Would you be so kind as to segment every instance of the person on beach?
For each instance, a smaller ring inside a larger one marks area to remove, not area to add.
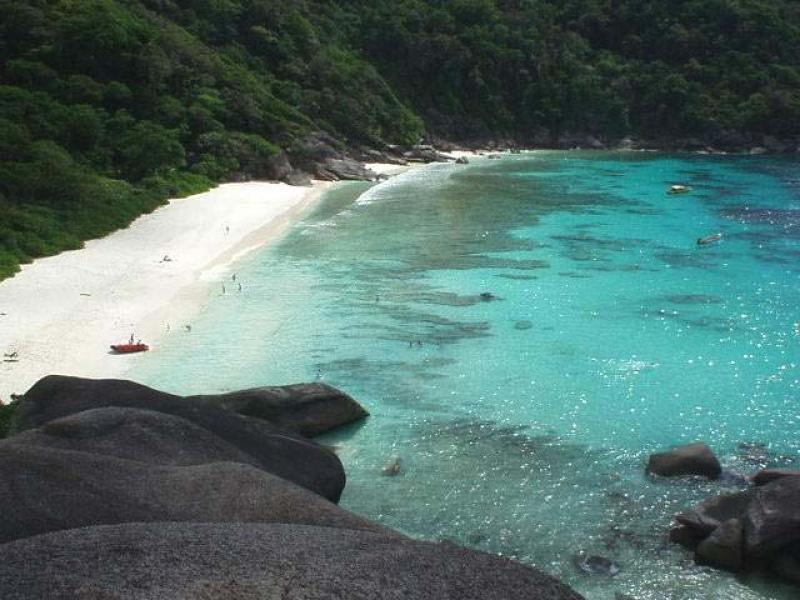
[[[222,284],[222,293],[223,295],[226,294],[226,288],[224,284]]]
[[[238,285],[238,290],[241,294],[242,290],[242,285],[240,282]]]
[[[129,344],[134,344],[134,333],[131,333],[129,340]]]
[[[236,282],[236,273],[233,273],[232,276],[232,281]]]

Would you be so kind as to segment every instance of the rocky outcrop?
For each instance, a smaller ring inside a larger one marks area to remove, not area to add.
[[[262,420],[243,416],[228,410],[155,390],[133,382],[120,380],[95,380],[51,375],[37,382],[25,395],[16,412],[13,427],[14,431],[21,431],[40,426],[57,418],[95,408],[111,406],[150,410],[180,417],[210,432],[256,460],[261,469],[304,487],[334,502],[338,501],[345,482],[344,470],[339,460],[332,452],[301,436]]]
[[[324,132],[318,131],[310,134],[293,148],[291,152],[291,159],[297,170],[301,173],[309,173],[318,179],[329,181],[344,180],[377,180],[377,174],[365,167],[363,163],[349,156],[345,147],[336,139]],[[289,175],[281,179],[291,183]]]
[[[696,561],[735,572],[769,567],[778,574],[796,582],[800,582],[800,556],[800,476],[787,475],[755,488],[735,494],[722,495],[707,501],[691,511],[678,515],[676,519],[680,526],[672,532],[671,539],[696,550]]]
[[[494,598],[509,600],[581,600],[581,596],[548,575],[498,556],[468,550],[449,543],[430,543],[390,537],[379,533],[285,524],[208,524],[174,523],[148,524],[137,523],[79,529],[40,536],[0,546],[0,597],[6,600],[114,598],[120,600],[196,598],[222,600],[268,598],[289,598],[367,600],[381,599],[448,600],[484,600]]]
[[[163,466],[86,452],[49,448],[17,442],[11,438],[0,443],[0,502],[4,508],[0,513],[0,543],[63,529],[128,522],[190,521],[201,522],[289,522],[355,529],[380,530],[378,526],[341,508],[308,490],[248,464],[232,462],[218,462],[188,466]]]
[[[373,171],[367,168],[361,163],[355,160],[348,158],[331,158],[316,164],[315,175],[318,179],[329,181],[344,180],[360,180],[373,181],[378,178],[377,174]]]
[[[25,395],[17,415],[17,434],[0,443],[0,599],[13,600],[48,598],[92,599],[265,598],[364,598],[581,600],[580,596],[553,578],[513,561],[444,543],[417,542],[338,507],[314,491],[325,492],[330,458],[337,459],[301,436],[260,419],[242,416],[231,409],[255,412],[300,430],[328,428],[343,415],[365,413],[351,397],[322,384],[260,388],[223,396],[183,398],[125,381],[51,377],[42,379]],[[285,476],[276,472],[291,467]]]
[[[713,480],[720,476],[722,470],[718,459],[707,445],[703,441],[677,447],[665,452],[653,454],[648,459],[647,472],[652,474],[669,477],[673,476],[694,475],[703,476]]]
[[[254,388],[221,395],[196,396],[187,398],[234,411],[240,414],[266,420],[279,426],[307,436],[315,436],[330,430],[359,420],[368,416],[368,412],[349,395],[331,386],[321,383],[310,383]]]
[[[286,153],[281,151],[267,159],[265,167],[266,175],[269,179],[280,181],[285,181],[288,176],[290,176],[294,169],[293,168]]]

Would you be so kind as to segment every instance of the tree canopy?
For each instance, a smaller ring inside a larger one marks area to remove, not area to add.
[[[282,150],[292,153],[310,132],[324,131],[347,147],[383,148],[388,144],[414,144],[427,134],[455,141],[511,139],[524,143],[572,133],[614,137],[720,136],[741,133],[787,137],[800,135],[800,5],[792,0],[299,0],[0,0],[0,278],[12,274],[23,261],[72,247],[124,225],[172,195],[193,193],[225,179],[263,176],[266,162]]]

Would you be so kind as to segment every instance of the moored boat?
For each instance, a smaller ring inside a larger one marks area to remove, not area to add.
[[[671,185],[667,193],[671,195],[684,194],[692,191],[693,188],[691,186],[679,184]]]
[[[113,352],[123,354],[141,352],[149,350],[149,345],[139,342],[137,343],[131,343],[111,345],[110,347]]]

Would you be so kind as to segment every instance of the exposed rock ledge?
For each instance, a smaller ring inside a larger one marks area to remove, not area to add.
[[[6,600],[61,599],[252,599],[281,598],[332,599],[472,599],[581,600],[581,596],[548,575],[510,560],[444,543],[417,542],[334,505],[344,484],[344,473],[338,457],[295,431],[323,429],[366,414],[351,397],[327,386],[314,385],[263,388],[214,397],[182,398],[127,381],[45,377],[26,393],[15,416],[17,434],[0,442],[0,580],[0,598]],[[225,406],[269,418],[272,422],[236,413]]]

